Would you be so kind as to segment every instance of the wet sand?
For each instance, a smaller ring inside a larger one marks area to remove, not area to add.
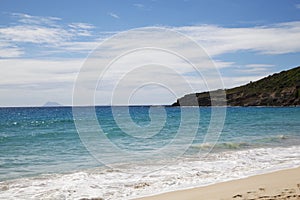
[[[258,175],[247,178],[231,181],[216,184],[208,186],[191,189],[176,191],[157,195],[148,197],[141,198],[138,200],[207,200],[266,200],[300,200],[300,166],[299,168],[284,170],[266,174]]]

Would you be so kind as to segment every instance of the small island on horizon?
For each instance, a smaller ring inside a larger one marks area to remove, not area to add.
[[[229,89],[210,91],[198,93],[188,94],[183,97],[178,99],[172,106],[211,106],[211,95],[213,94],[214,98],[218,98],[218,94],[225,92],[226,96],[226,102],[222,101],[219,101],[219,105],[224,105],[225,103],[229,106],[245,106],[243,107],[252,106],[300,106],[300,66],[286,71],[279,72],[261,79],[257,81],[248,83],[248,84],[233,88]],[[217,107],[218,105],[218,99],[214,99]],[[197,99],[195,102],[195,96]]]
[[[49,101],[45,103],[42,107],[59,107],[64,106],[56,102]]]

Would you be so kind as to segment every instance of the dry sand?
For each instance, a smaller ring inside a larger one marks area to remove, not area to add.
[[[296,168],[294,169],[284,170],[267,174],[253,176],[248,178],[225,182],[203,187],[185,190],[176,191],[153,196],[139,199],[140,200],[208,200],[240,200],[244,199],[251,200],[272,200],[276,199],[285,200],[300,200],[300,168]]]

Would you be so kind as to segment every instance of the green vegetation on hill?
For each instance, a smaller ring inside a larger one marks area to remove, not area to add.
[[[227,102],[227,105],[232,106],[291,106],[300,105],[300,66],[292,69],[271,75],[257,81],[248,83],[248,84],[230,89],[225,90]],[[211,106],[210,93],[218,91],[213,91],[211,92],[206,92],[186,95],[178,100],[172,106]]]

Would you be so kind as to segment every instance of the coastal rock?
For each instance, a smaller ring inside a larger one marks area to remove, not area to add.
[[[296,67],[287,71],[283,71],[269,76],[254,82],[251,82],[245,85],[229,89],[198,93],[185,95],[185,96],[177,100],[177,102],[173,103],[172,106],[211,106],[213,100],[215,106],[223,105],[234,106],[300,106],[300,67]],[[222,92],[226,97],[226,103],[222,98]],[[212,95],[214,99],[211,98]]]

